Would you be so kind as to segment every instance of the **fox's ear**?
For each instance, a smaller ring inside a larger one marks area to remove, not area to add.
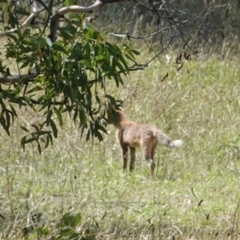
[[[116,104],[116,109],[123,110],[124,108],[124,106],[123,101],[120,102]]]
[[[106,107],[107,112],[110,113],[108,112],[113,112],[117,110],[115,108],[110,101],[107,101],[105,105]]]
[[[115,105],[113,107],[115,111],[118,110],[123,111],[124,108],[123,101],[116,101]]]
[[[113,105],[109,100],[107,103],[107,107],[111,109],[115,107]]]
[[[115,107],[113,105],[110,101],[108,101],[105,103],[106,117],[106,122],[110,124],[113,122],[113,116],[115,115],[116,111]]]
[[[113,104],[109,101],[107,101],[105,105],[106,107],[106,109],[114,111],[118,110],[122,108],[122,105],[117,103]]]

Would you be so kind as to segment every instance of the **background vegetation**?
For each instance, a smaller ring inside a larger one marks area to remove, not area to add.
[[[159,146],[156,157],[157,168],[155,179],[149,179],[149,171],[138,150],[135,173],[122,172],[121,154],[118,146],[115,142],[114,130],[112,126],[107,127],[108,134],[102,142],[87,142],[82,138],[78,126],[72,122],[70,116],[64,115],[63,124],[54,145],[50,146],[39,155],[37,146],[32,143],[23,151],[18,141],[24,134],[19,127],[22,123],[27,125],[38,120],[39,115],[34,115],[27,109],[19,109],[18,118],[11,127],[11,138],[2,130],[0,135],[1,149],[0,178],[0,238],[7,239],[75,239],[239,239],[239,201],[239,158],[240,154],[239,141],[239,77],[238,36],[229,28],[229,33],[217,39],[218,43],[203,46],[201,42],[195,42],[192,48],[188,48],[187,53],[191,53],[191,59],[183,56],[186,51],[184,44],[177,48],[177,43],[171,45],[143,71],[134,71],[124,78],[124,85],[117,89],[113,81],[107,85],[107,92],[118,99],[123,99],[125,111],[129,118],[139,122],[150,122],[155,124],[172,138],[183,138],[184,146],[180,149],[169,149]],[[131,42],[132,46],[142,53],[136,60],[147,63],[158,51],[156,42],[151,52],[143,42]],[[109,37],[109,41],[116,41],[115,37]],[[125,42],[121,37],[118,41]]]
[[[39,155],[36,147],[28,148],[23,152],[19,145],[20,132],[17,125],[12,128],[13,134],[11,138],[1,133],[1,173],[0,178],[1,200],[0,213],[5,217],[1,221],[1,238],[18,239],[26,227],[33,224],[32,219],[35,213],[45,217],[36,226],[44,226],[45,231],[39,230],[39,239],[45,239],[44,232],[49,237],[58,235],[60,230],[57,226],[63,214],[69,212],[80,213],[82,218],[75,231],[89,239],[166,239],[170,237],[177,239],[222,239],[226,238],[237,239],[239,228],[239,133],[239,72],[236,60],[222,60],[213,56],[209,61],[196,58],[187,64],[180,74],[176,69],[176,64],[171,61],[167,64],[164,58],[150,66],[146,71],[132,74],[125,82],[123,89],[111,89],[116,95],[125,99],[125,110],[129,117],[140,122],[152,122],[173,138],[182,138],[186,144],[182,149],[170,150],[160,146],[156,155],[157,170],[155,179],[149,179],[149,171],[139,151],[137,155],[137,166],[134,173],[122,172],[122,163],[119,148],[115,142],[114,128],[108,127],[109,135],[105,137],[103,142],[87,143],[81,139],[79,129],[67,119],[59,136],[54,145]],[[23,111],[19,120],[29,122],[34,118]],[[35,239],[37,234],[37,229],[30,234],[30,239]],[[170,76],[162,82],[161,81],[167,70]]]

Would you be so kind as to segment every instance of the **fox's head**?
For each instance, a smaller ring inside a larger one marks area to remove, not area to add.
[[[112,103],[108,102],[106,104],[106,108],[107,118],[105,120],[105,124],[104,122],[102,123],[106,126],[108,124],[113,124],[114,126],[118,126],[120,122],[124,119],[126,119],[126,117],[123,111],[122,104],[116,104],[115,107]]]

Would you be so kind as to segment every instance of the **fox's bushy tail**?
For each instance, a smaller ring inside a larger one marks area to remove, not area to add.
[[[183,143],[183,141],[181,140],[177,140],[171,141],[171,139],[169,137],[158,130],[155,133],[155,135],[159,142],[160,142],[164,145],[168,147],[181,147]]]

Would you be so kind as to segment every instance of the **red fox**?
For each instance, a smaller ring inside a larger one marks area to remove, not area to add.
[[[153,125],[149,124],[139,124],[132,121],[127,118],[122,109],[115,109],[112,105],[108,105],[108,114],[110,114],[107,122],[114,125],[116,129],[116,137],[119,144],[122,150],[123,162],[123,170],[127,169],[128,155],[128,150],[130,150],[130,171],[134,171],[135,155],[136,148],[140,146],[144,157],[148,164],[150,171],[151,176],[155,175],[154,174],[155,163],[154,162],[154,155],[158,142],[159,142],[168,147],[181,147],[184,141],[178,140],[171,141],[169,137],[164,134]]]

